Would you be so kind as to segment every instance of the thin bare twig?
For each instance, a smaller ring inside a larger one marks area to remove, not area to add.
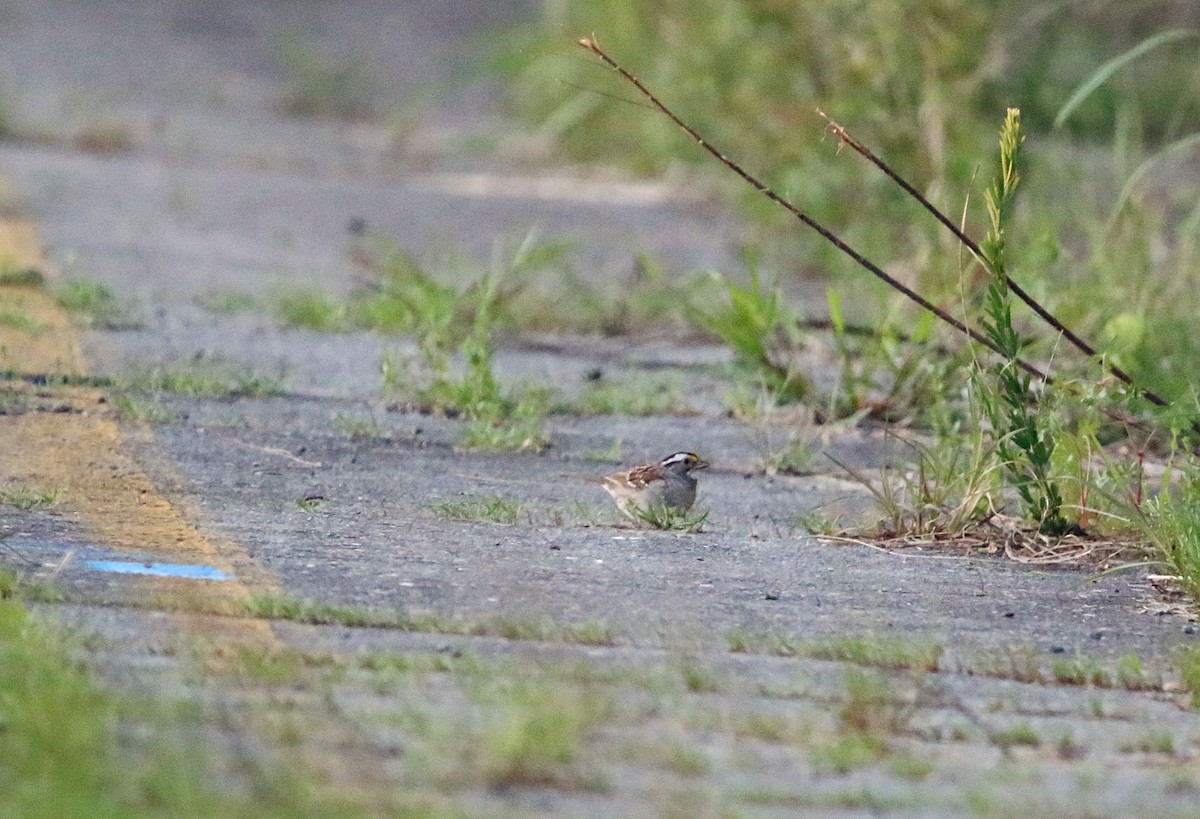
[[[970,555],[922,554],[914,554],[910,552],[893,549],[868,540],[844,536],[832,535],[810,535],[815,539],[827,542],[863,546],[896,557],[907,559],[962,560],[975,559]],[[912,547],[931,546],[937,545],[934,540],[918,540],[904,541],[904,545]],[[891,539],[884,542],[893,542]]]
[[[833,232],[816,221],[721,152],[659,100],[644,84],[607,54],[592,38],[581,38],[578,44],[596,55],[610,68],[640,92],[654,108],[666,116],[701,147],[767,198],[782,207],[833,245],[840,251],[882,281],[972,340],[1003,356],[1003,351],[992,341],[888,274],[854,249]],[[1024,360],[1017,358],[1011,362],[1048,385],[1054,382],[1050,375]]]
[[[316,468],[324,466],[321,462],[312,461],[301,458],[284,449],[275,447],[260,445],[236,438],[230,439],[236,444],[245,448],[284,458],[292,461],[303,466]]]
[[[823,110],[818,108],[817,113],[827,121],[831,132],[841,145],[848,145],[883,172],[932,215],[958,239],[980,263],[986,267],[980,248],[968,235],[876,154],[852,137],[844,126],[835,121]],[[1003,274],[1007,287],[1045,322],[1085,355],[1097,359],[1102,358],[1097,350],[1073,332],[1030,295],[1008,275]],[[1161,407],[1169,406],[1169,402],[1151,390],[1139,387],[1125,371],[1110,361],[1102,360],[1102,366],[1115,377],[1138,392],[1149,402]]]

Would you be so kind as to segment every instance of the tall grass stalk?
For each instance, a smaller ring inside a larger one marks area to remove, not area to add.
[[[1004,358],[987,368],[987,381],[992,390],[983,390],[983,405],[991,423],[1006,474],[1020,497],[1025,517],[1037,524],[1040,530],[1048,534],[1063,534],[1072,527],[1063,514],[1063,503],[1052,469],[1053,441],[1044,419],[1040,414],[1031,375],[1015,366],[1024,343],[1012,322],[1012,299],[1005,269],[1005,228],[1020,180],[1017,168],[1022,140],[1019,109],[1009,108],[1001,129],[998,171],[985,195],[991,229],[980,245],[983,259],[991,274],[984,302],[983,330]]]

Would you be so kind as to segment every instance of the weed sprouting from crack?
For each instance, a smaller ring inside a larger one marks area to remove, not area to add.
[[[1184,466],[1178,482],[1166,482],[1159,494],[1145,503],[1139,511],[1138,520],[1142,533],[1155,548],[1157,558],[1188,592],[1194,600],[1200,600],[1200,472],[1194,464],[1189,462]]]
[[[432,507],[434,512],[440,517],[451,520],[474,522],[487,522],[505,524],[512,524],[517,521],[521,508],[520,502],[492,495],[437,501]]]
[[[1063,502],[1051,464],[1054,441],[1034,397],[1031,375],[1014,365],[1025,344],[1013,325],[1009,279],[1006,273],[1005,244],[1006,223],[1020,179],[1017,167],[1022,140],[1019,111],[1009,108],[1001,132],[998,170],[985,198],[992,227],[980,246],[982,257],[991,274],[985,298],[984,332],[1003,359],[986,369],[991,388],[980,391],[1005,472],[1021,498],[1026,518],[1034,522],[1043,533],[1061,535],[1078,528],[1064,516]]]
[[[269,376],[249,370],[229,367],[219,362],[194,359],[136,370],[113,380],[119,389],[137,392],[166,393],[194,396],[239,397],[258,397],[278,395],[282,392],[282,376]]]
[[[864,667],[925,672],[937,672],[943,649],[941,644],[918,639],[911,640],[873,635],[845,636],[816,640],[797,638],[768,633],[735,632],[726,636],[729,650],[734,653],[763,653],[781,656],[792,656],[851,663]]]
[[[419,369],[415,374],[392,355],[383,357],[384,390],[393,394],[406,394],[417,408],[461,417],[465,422],[462,443],[468,449],[509,450],[542,449],[546,444],[542,421],[549,403],[546,391],[527,389],[511,395],[502,389],[494,373],[492,338],[503,293],[504,272],[523,268],[534,249],[532,234],[517,249],[505,268],[492,270],[473,282],[465,294],[436,282],[405,257],[392,253],[384,267],[377,307],[396,317],[398,329],[410,330],[417,338]],[[451,374],[451,360],[456,354],[464,361],[461,375]]]
[[[703,306],[694,303],[688,314],[697,326],[721,338],[734,353],[735,366],[745,378],[750,378],[770,392],[779,404],[802,402],[812,394],[813,388],[808,378],[790,361],[779,359],[775,351],[782,347],[791,350],[801,347],[800,322],[784,303],[778,286],[764,287],[760,282],[756,267],[751,260],[749,267],[749,284],[743,286],[714,274],[714,280],[725,297],[723,303],[707,299]]]
[[[240,607],[243,615],[321,625],[340,625],[350,627],[394,629],[400,631],[473,636],[498,636],[513,640],[546,641],[555,640],[583,645],[614,645],[616,637],[606,624],[592,622],[564,623],[548,622],[541,619],[507,616],[473,619],[464,619],[427,612],[413,613],[397,610],[301,599],[286,594],[261,593],[250,596]]]
[[[1176,659],[1179,670],[1181,682],[1185,690],[1190,693],[1191,704],[1193,708],[1200,708],[1200,648],[1188,647],[1179,652]]]
[[[704,531],[703,527],[707,523],[709,512],[703,509],[680,510],[662,503],[655,503],[645,508],[631,503],[627,509],[634,520],[656,529],[697,534]]]
[[[133,301],[118,297],[111,288],[101,282],[79,278],[71,278],[62,284],[55,294],[56,300],[62,308],[85,321],[89,326],[106,330],[136,330],[143,328],[143,322],[137,315]]]

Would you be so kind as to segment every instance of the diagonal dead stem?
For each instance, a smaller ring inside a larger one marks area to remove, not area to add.
[[[658,99],[643,83],[606,53],[593,38],[582,38],[577,43],[591,52],[643,95],[654,108],[666,116],[701,147],[767,198],[782,207],[876,277],[972,340],[1000,355],[1005,354],[993,341],[937,306],[890,275],[850,246],[833,232],[816,221],[720,151]],[[1017,357],[1012,363],[1047,384],[1053,383],[1053,378],[1032,364]]]

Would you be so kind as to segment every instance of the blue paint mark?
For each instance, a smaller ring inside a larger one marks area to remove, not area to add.
[[[89,560],[85,563],[94,570],[126,574],[134,574],[204,580],[229,580],[230,575],[214,567],[201,565],[118,561]]]

